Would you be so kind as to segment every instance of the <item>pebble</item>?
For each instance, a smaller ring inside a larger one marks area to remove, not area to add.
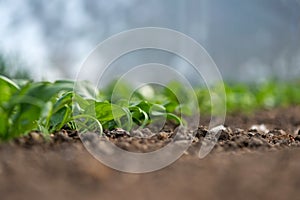
[[[31,138],[32,138],[34,142],[39,143],[45,142],[44,141],[43,137],[40,133],[34,132],[32,132],[29,134]]]
[[[259,147],[263,145],[264,143],[261,139],[254,137],[252,137],[249,142],[249,147]]]
[[[247,147],[249,143],[249,139],[248,136],[244,135],[236,135],[238,136],[234,136],[232,140],[240,147],[242,148]]]
[[[284,130],[280,129],[275,129],[268,132],[271,133],[277,136],[286,136],[287,134]]]
[[[63,142],[72,140],[73,139],[69,137],[67,132],[65,131],[60,131],[56,133],[54,139],[56,141],[62,141]]]
[[[255,130],[259,133],[261,134],[265,134],[269,132],[269,131],[265,125],[263,124],[259,124],[261,125],[252,125],[249,130],[249,131],[254,130]]]
[[[108,135],[111,136],[115,138],[126,136],[130,136],[130,133],[127,131],[121,128],[116,128],[116,129],[109,132]]]
[[[169,138],[169,136],[170,134],[166,132],[160,132],[157,136],[159,137],[157,138],[161,140]]]

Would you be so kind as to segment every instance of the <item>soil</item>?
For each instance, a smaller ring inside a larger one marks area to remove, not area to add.
[[[7,143],[0,144],[0,200],[27,199],[75,199],[188,199],[300,199],[300,173],[300,105],[286,108],[280,108],[269,110],[262,110],[251,115],[237,113],[227,116],[225,124],[226,129],[220,133],[218,143],[210,154],[202,160],[196,156],[201,144],[208,131],[206,127],[208,119],[201,119],[201,125],[194,134],[193,143],[181,158],[166,168],[146,174],[132,174],[124,173],[110,169],[93,158],[85,149],[81,143],[76,132],[64,130],[52,135],[45,141],[40,133],[34,132],[26,136]],[[140,138],[132,137],[133,133],[129,133],[121,129],[110,131],[105,133],[108,138],[117,145],[129,151],[142,152],[148,152],[162,147],[173,139],[172,128],[166,126],[163,131],[152,136],[150,131],[146,129],[137,134],[150,136],[146,138]]]

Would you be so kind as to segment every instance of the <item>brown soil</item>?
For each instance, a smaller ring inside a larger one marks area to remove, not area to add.
[[[46,143],[39,133],[32,133],[28,136],[5,144],[0,144],[0,199],[75,199],[203,199],[299,199],[300,173],[300,135],[300,106],[260,111],[251,116],[236,114],[228,116],[225,124],[227,128],[220,135],[219,141],[212,153],[203,159],[197,158],[197,151],[207,131],[206,127],[202,126],[198,129],[192,146],[178,161],[163,169],[155,172],[144,174],[129,174],[116,171],[105,166],[96,160],[85,150],[75,132],[62,131],[54,135]],[[166,129],[159,134],[146,139],[138,140],[122,130],[107,132],[107,136],[118,145],[127,150],[144,152],[153,150],[164,145],[172,139],[172,131]],[[266,125],[267,131],[263,126],[250,129],[252,125]]]

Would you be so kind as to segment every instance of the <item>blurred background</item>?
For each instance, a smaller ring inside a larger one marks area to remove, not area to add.
[[[224,79],[229,80],[249,82],[259,82],[270,78],[291,79],[299,77],[300,73],[300,0],[250,0],[246,1],[234,0],[132,0],[95,1],[91,0],[74,0],[70,1],[56,0],[49,1],[31,0],[20,1],[16,0],[0,0],[0,53],[2,58],[12,70],[21,70],[28,71],[36,81],[46,79],[52,80],[66,78],[75,78],[81,64],[95,46],[110,36],[129,29],[148,26],[163,27],[173,29],[184,33],[196,40],[206,49],[219,68]],[[136,53],[132,58],[124,60],[118,64],[129,65],[148,62],[155,57],[155,62],[172,63],[183,72],[187,69],[186,64],[165,53],[144,51],[144,53]]]

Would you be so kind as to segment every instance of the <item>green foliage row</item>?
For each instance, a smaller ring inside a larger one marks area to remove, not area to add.
[[[300,104],[300,82],[296,81],[284,82],[276,80],[271,80],[266,82],[258,84],[233,84],[225,85],[226,98],[227,112],[250,112],[262,108],[267,108],[282,107],[292,105],[296,105]]]
[[[186,91],[183,86],[176,82],[170,83],[167,88],[162,88],[150,87],[151,92],[146,92],[142,90],[138,90],[132,93],[130,87],[122,83],[122,87],[115,89],[113,84],[101,91],[96,90],[86,82],[81,83],[74,92],[74,85],[79,84],[68,80],[57,81],[53,83],[49,82],[14,81],[4,76],[0,76],[0,141],[8,140],[28,133],[34,130],[40,131],[46,135],[64,128],[77,129],[79,124],[90,126],[94,123],[98,126],[101,134],[103,129],[113,129],[117,127],[121,127],[127,130],[132,129],[136,125],[144,127],[162,118],[164,118],[178,124],[187,123],[182,120],[181,115],[191,115],[193,107],[189,104],[189,94],[193,91]],[[255,85],[233,84],[225,86],[227,112],[236,112],[238,111],[249,112],[255,109],[288,105],[300,103],[300,82],[280,83],[273,80],[263,84]],[[207,89],[199,87],[195,91],[201,113],[210,114],[210,94]],[[130,101],[124,101],[124,96],[130,96]],[[86,119],[93,122],[88,124],[82,119]],[[179,95],[181,98],[181,103],[178,99]],[[113,93],[117,95],[113,97]]]
[[[99,91],[95,91],[88,83],[84,82],[80,83],[78,91],[74,92],[74,82],[66,80],[57,81],[53,83],[47,82],[34,82],[30,81],[26,82],[23,81],[18,83],[4,76],[0,76],[0,140],[6,140],[26,134],[34,130],[40,131],[46,135],[59,130],[64,127],[72,129],[83,128],[85,125],[92,126],[91,121],[100,127],[100,133],[104,129],[113,129],[117,127],[121,127],[128,130],[132,128],[134,124],[141,126],[145,126],[153,122],[156,117],[164,117],[169,120],[172,120],[178,124],[182,123],[181,119],[174,114],[175,107],[161,105],[154,102],[150,102],[144,99],[138,93],[135,100],[126,105],[112,103],[105,99],[109,99],[104,92],[101,96]],[[84,124],[83,120],[87,120],[89,124]],[[81,127],[77,127],[79,123],[83,123]]]

